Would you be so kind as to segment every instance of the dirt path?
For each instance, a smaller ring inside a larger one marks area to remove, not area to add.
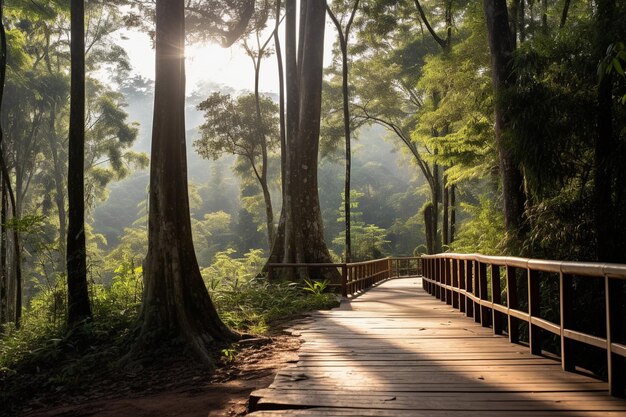
[[[188,364],[174,364],[168,368],[147,374],[139,372],[134,378],[133,385],[124,380],[118,383],[109,379],[100,386],[92,387],[89,393],[82,396],[71,396],[61,395],[57,398],[33,398],[32,404],[21,415],[32,417],[89,416],[112,417],[130,417],[165,416],[190,417],[245,416],[249,396],[252,391],[269,386],[272,382],[276,372],[288,362],[297,360],[297,350],[300,345],[299,338],[291,336],[279,336],[273,338],[271,342],[243,347],[231,363],[210,375],[190,368]]]

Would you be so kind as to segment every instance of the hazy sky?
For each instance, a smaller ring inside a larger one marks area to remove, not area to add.
[[[187,85],[187,93],[191,92],[199,84],[203,82],[211,82],[233,88],[237,90],[254,90],[254,75],[252,62],[238,42],[232,48],[224,48],[214,44],[195,44],[186,48],[187,61],[186,65]],[[129,55],[134,72],[150,79],[154,79],[154,52],[147,34],[136,31],[128,31],[123,34],[127,39],[120,40],[120,45],[126,49]],[[278,93],[278,80],[275,55],[264,60],[261,67],[260,86],[261,91],[266,92]],[[336,36],[335,28],[328,23],[325,34],[325,66],[330,64],[332,44]],[[284,30],[281,26],[281,36]],[[272,31],[267,31],[269,36]]]

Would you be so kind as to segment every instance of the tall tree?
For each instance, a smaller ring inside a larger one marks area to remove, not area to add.
[[[86,247],[84,214],[85,210],[84,162],[85,138],[85,25],[84,0],[71,0],[71,83],[70,106],[70,123],[68,149],[68,229],[67,244],[68,314],[68,324],[73,325],[91,316],[91,309],[88,292],[86,262]]]
[[[191,227],[188,190],[185,131],[185,85],[184,58],[185,24],[185,0],[156,0],[156,53],[155,90],[150,177],[148,252],[145,262],[143,303],[140,317],[141,329],[132,353],[138,356],[162,342],[178,338],[182,339],[203,363],[212,363],[209,349],[217,343],[237,340],[239,336],[224,325],[214,307],[201,276],[193,245]]]
[[[420,16],[421,21],[426,27],[431,36],[437,43],[445,56],[449,55],[452,50],[453,0],[443,0],[444,20],[445,37],[439,36],[435,30],[427,17],[424,9],[419,0],[413,0]],[[446,174],[447,168],[443,167],[443,211],[441,244],[446,245],[450,244],[449,235],[450,226],[455,227],[449,223],[449,211],[454,212],[455,208],[449,206],[450,198],[450,192]],[[435,240],[432,245],[437,252],[441,249],[438,232],[438,223],[439,213],[438,204],[441,199],[442,192],[437,184],[437,188],[433,194],[433,199],[434,209],[432,213],[433,216],[431,221],[432,235]],[[449,125],[445,125],[439,130],[432,128],[432,137],[444,136],[449,133]],[[435,177],[439,177],[439,169],[438,162],[433,162],[433,170]],[[440,103],[440,97],[434,97],[433,102]],[[424,227],[428,227],[428,221]],[[450,217],[455,220],[455,216]]]
[[[501,176],[505,226],[511,238],[518,238],[523,224],[524,203],[525,199],[522,174],[506,142],[505,137],[507,130],[511,129],[510,120],[506,112],[506,106],[503,96],[515,83],[513,56],[515,46],[511,34],[506,0],[484,0],[483,4],[487,27],[492,66],[492,76],[496,99],[495,108],[495,133],[498,150],[500,175]]]
[[[271,4],[266,2],[256,13],[253,19],[255,46],[250,45],[247,40],[244,40],[243,45],[245,51],[252,61],[255,75],[254,80],[254,90],[256,122],[257,128],[256,130],[257,142],[261,152],[261,162],[260,171],[255,171],[262,189],[265,204],[266,218],[269,246],[271,246],[275,236],[274,214],[269,187],[267,186],[268,168],[268,146],[267,131],[263,129],[264,123],[262,112],[262,99],[260,93],[260,80],[261,66],[263,59],[271,53],[268,47],[271,40],[274,39],[280,22],[278,9],[276,17],[277,21],[273,33],[261,44],[261,33],[266,27]]]
[[[14,300],[7,300],[9,304],[14,304],[14,319],[16,327],[20,327],[22,308],[22,287],[21,264],[21,253],[19,232],[17,227],[13,227],[12,232],[14,255],[15,281],[13,286]],[[13,216],[17,220],[17,211],[15,194],[12,186],[6,159],[3,133],[2,126],[0,126],[0,167],[3,183],[3,203],[7,194],[8,195],[12,210]],[[4,24],[4,1],[0,0],[0,110],[2,110],[2,104],[6,79],[7,57],[7,39]],[[4,230],[6,226],[4,222],[1,226]],[[6,246],[1,249],[6,252]],[[12,292],[7,291],[7,296]],[[4,239],[3,246],[6,241]],[[7,311],[9,311],[8,304]],[[9,279],[7,274],[7,280]]]
[[[350,263],[352,258],[351,239],[351,200],[351,159],[352,155],[351,146],[351,125],[350,108],[349,85],[348,46],[351,28],[359,6],[359,0],[355,0],[353,6],[349,11],[348,20],[344,27],[331,8],[327,5],[327,12],[334,24],[338,33],[342,65],[342,85],[343,107],[344,137],[345,135],[345,169],[344,192],[345,240],[345,262]]]
[[[277,118],[278,106],[269,98],[260,96],[257,89],[255,94],[243,95],[234,100],[228,94],[214,93],[198,105],[198,110],[204,111],[205,123],[200,127],[201,137],[194,141],[193,145],[197,153],[204,158],[215,160],[225,154],[237,155],[245,160],[245,164],[250,167],[262,191],[265,207],[268,247],[272,245],[274,238],[274,227],[272,201],[270,194],[270,177],[268,173],[268,158],[269,152],[275,151],[279,144],[278,139],[279,133],[277,128],[278,122]]]
[[[331,257],[324,239],[317,180],[323,67],[324,37],[326,10],[326,1],[302,1],[300,5],[301,9],[299,27],[296,26],[297,9],[295,0],[288,0],[286,4],[285,33],[287,109],[286,126],[287,135],[285,153],[283,204],[278,232],[268,262],[295,262],[308,263],[331,262]],[[334,279],[339,279],[338,272],[332,268],[318,272],[318,276],[324,276]],[[301,279],[310,271],[298,271]],[[296,35],[298,31],[300,35],[297,42]]]
[[[614,162],[614,156],[618,151],[618,142],[615,135],[613,102],[614,98],[613,88],[614,80],[611,72],[605,73],[600,76],[597,94],[597,125],[594,146],[594,218],[597,240],[597,256],[598,260],[615,261],[623,260],[624,256],[618,235],[619,225],[624,224],[624,220],[616,216],[616,211],[621,205],[618,199],[625,194],[618,189],[625,186],[618,179],[619,165]],[[596,20],[595,57],[599,62],[604,59],[607,49],[611,43],[618,39],[616,31],[616,0],[597,0],[596,5]]]
[[[6,195],[3,177],[0,177],[0,210],[1,214],[0,223],[0,326],[8,321],[8,283],[6,271],[6,227],[4,196]],[[4,1],[0,0],[0,113],[1,115],[7,63],[7,50],[6,33],[4,25]],[[2,164],[2,171],[4,171],[4,152],[2,148],[3,134],[3,128],[0,122],[0,161]]]

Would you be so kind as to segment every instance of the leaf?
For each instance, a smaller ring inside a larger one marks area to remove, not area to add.
[[[614,59],[613,62],[613,67],[617,73],[623,76],[625,75],[624,70],[619,60],[618,59]]]

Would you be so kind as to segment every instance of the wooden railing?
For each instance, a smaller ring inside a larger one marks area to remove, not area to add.
[[[386,258],[369,261],[352,263],[271,263],[266,265],[267,276],[270,281],[274,279],[275,273],[278,269],[287,269],[294,273],[296,269],[306,268],[307,272],[311,279],[317,279],[316,275],[322,276],[320,271],[327,268],[334,268],[340,273],[341,279],[339,282],[332,282],[328,285],[341,291],[342,296],[346,297],[366,290],[380,282],[393,277],[397,277],[421,274],[421,265],[419,257],[396,257],[392,258]]]
[[[474,254],[440,254],[421,256],[425,290],[463,312],[486,327],[492,327],[494,334],[502,334],[505,325],[511,342],[516,343],[520,341],[519,324],[525,322],[528,326],[528,343],[532,354],[542,354],[542,332],[549,332],[560,338],[560,359],[564,370],[573,371],[578,363],[573,353],[575,344],[579,343],[605,350],[608,381],[611,395],[622,397],[626,395],[626,335],[622,327],[626,318],[624,311],[624,283],[626,279],[626,265],[595,263],[565,262],[509,257],[486,256]],[[580,297],[575,297],[574,280],[598,279],[603,280],[604,323],[599,324],[595,332],[606,336],[593,335],[576,329],[577,324],[573,318],[573,310]],[[558,282],[558,323],[541,316],[542,287]],[[520,270],[525,275],[527,295],[519,293]],[[525,312],[519,307],[522,294],[527,308]],[[551,279],[559,281],[544,282]]]

